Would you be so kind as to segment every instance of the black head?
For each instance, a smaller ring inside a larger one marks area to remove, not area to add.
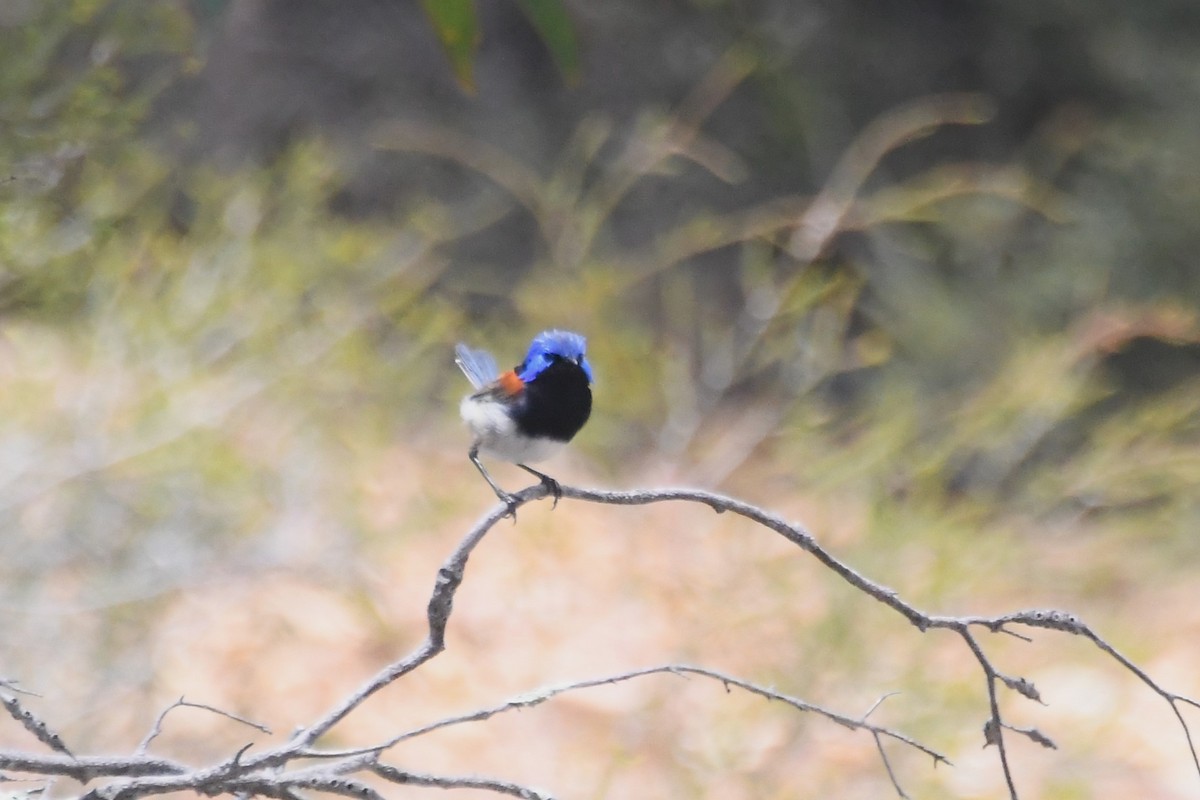
[[[589,419],[592,403],[590,370],[582,353],[572,356],[549,353],[543,356],[544,362],[537,374],[527,381],[519,401],[513,409],[513,417],[520,432],[528,436],[549,438],[559,441],[569,441]]]

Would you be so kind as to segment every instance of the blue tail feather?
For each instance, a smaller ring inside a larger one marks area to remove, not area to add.
[[[459,342],[455,349],[457,364],[476,390],[496,380],[499,375],[499,371],[494,357],[488,351],[477,349],[473,349]]]

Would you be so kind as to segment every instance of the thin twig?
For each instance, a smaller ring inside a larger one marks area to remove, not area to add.
[[[903,800],[912,800],[904,790],[898,780],[894,772],[883,745],[881,737],[878,733],[873,733],[873,738],[887,774],[893,786],[899,797]]]
[[[985,726],[985,747],[993,744],[997,745],[1001,766],[1011,799],[1017,800],[1018,795],[1008,759],[1007,749],[1003,735],[1003,723],[996,691],[996,673],[992,665],[981,647],[967,628],[963,628],[958,631],[978,661],[985,677],[989,703],[990,716]]]
[[[15,693],[35,697],[43,697],[39,693],[19,686],[19,681],[11,678],[0,678],[0,688],[6,689]]]
[[[135,752],[140,755],[145,753],[152,741],[161,734],[163,723],[166,717],[172,710],[182,707],[194,708],[208,711],[253,728],[267,735],[271,735],[272,731],[266,726],[230,712],[205,704],[188,701],[183,696],[162,710],[156,719],[151,729],[139,745]]]
[[[899,694],[899,691],[893,691],[885,694],[878,698],[872,706],[862,715],[861,719],[864,721],[886,700]]]
[[[445,718],[397,735],[376,745],[351,750],[331,751],[307,751],[304,757],[341,758],[382,752],[404,741],[426,735],[434,731],[466,723],[483,721],[502,713],[533,707],[562,694],[607,685],[612,685],[655,674],[694,675],[717,681],[727,688],[733,686],[766,699],[783,703],[801,711],[815,713],[852,730],[863,730],[901,742],[930,756],[937,762],[950,763],[945,756],[903,734],[888,728],[867,723],[866,716],[854,718],[758,684],[715,670],[687,664],[670,664],[638,669],[592,679],[579,680],[542,688],[492,706]]]

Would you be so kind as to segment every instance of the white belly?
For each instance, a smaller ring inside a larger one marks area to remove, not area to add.
[[[481,452],[511,463],[531,463],[548,459],[559,451],[565,443],[545,438],[528,438],[518,434],[514,423],[500,404],[467,396],[460,405],[460,414],[475,437]]]

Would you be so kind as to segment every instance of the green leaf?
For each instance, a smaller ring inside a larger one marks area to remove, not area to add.
[[[580,76],[580,67],[578,47],[571,21],[561,0],[517,0],[519,6],[538,32],[557,64],[567,83],[572,85],[578,83]]]
[[[422,5],[434,28],[436,34],[441,42],[460,85],[467,91],[474,91],[473,58],[480,38],[477,18],[473,0],[422,0]]]

